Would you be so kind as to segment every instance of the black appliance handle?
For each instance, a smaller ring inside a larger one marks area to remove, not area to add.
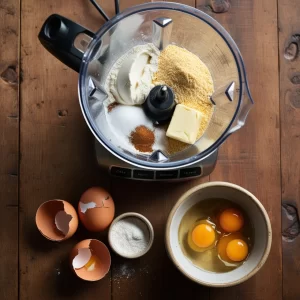
[[[81,63],[83,56],[84,51],[80,51],[74,46],[74,42],[77,36],[82,33],[91,38],[91,41],[95,34],[78,24],[62,16],[55,14],[49,16],[43,25],[38,36],[41,43],[49,52],[66,65],[71,68],[77,72],[79,72]],[[83,44],[81,48],[84,48],[89,43],[85,41],[86,45]]]

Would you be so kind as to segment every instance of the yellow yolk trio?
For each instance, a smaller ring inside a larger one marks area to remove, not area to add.
[[[217,240],[216,226],[211,222],[204,220],[198,221],[188,233],[188,244],[195,252],[202,252],[213,248],[217,243],[217,251],[220,259],[228,263],[233,263],[240,262],[246,259],[248,255],[248,246],[243,235],[239,231],[243,228],[244,220],[242,213],[238,210],[234,208],[224,209],[219,216],[218,223],[221,234],[221,238]]]

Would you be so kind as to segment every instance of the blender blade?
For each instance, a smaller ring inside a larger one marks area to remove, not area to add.
[[[226,95],[230,101],[233,101],[234,93],[235,84],[236,83],[232,82],[227,89],[225,93],[226,93]]]
[[[108,98],[108,96],[105,90],[100,87],[97,87],[94,82],[90,77],[88,83],[89,93],[88,98],[89,106],[91,110],[91,114],[96,118],[100,116],[100,115],[103,110],[103,105],[104,101]]]
[[[92,79],[90,77],[89,83],[89,87],[90,91],[89,95],[89,100],[91,100],[90,98],[95,99],[102,102],[106,100],[108,97],[108,96],[105,90],[101,87],[96,86]]]
[[[169,18],[167,18],[161,17],[154,20],[153,19],[152,36],[152,41],[155,46],[160,50],[162,50],[169,45],[172,31],[172,24],[173,20]]]
[[[151,156],[150,155],[149,160],[156,162],[164,162],[168,160],[168,158],[164,153],[159,150],[158,150],[154,152],[153,152]]]
[[[211,102],[215,105],[220,106],[228,103],[228,101],[232,102],[234,99],[235,84],[236,83],[232,82],[227,86],[224,86],[220,88],[216,91],[214,93],[211,97]]]

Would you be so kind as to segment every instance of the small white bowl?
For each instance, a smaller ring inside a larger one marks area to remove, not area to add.
[[[224,182],[208,182],[195,187],[186,192],[178,201],[170,213],[167,221],[165,241],[168,253],[175,266],[188,278],[202,285],[213,287],[226,287],[235,285],[245,281],[257,273],[264,264],[269,254],[271,246],[272,236],[271,224],[266,211],[261,203],[255,196],[245,189],[237,185]],[[239,205],[247,214],[254,228],[254,243],[248,258],[242,265],[231,271],[223,273],[215,273],[207,271],[195,266],[183,253],[179,244],[178,237],[178,231],[182,218],[188,210],[198,202],[208,199],[219,199],[217,198],[227,199]]]
[[[152,225],[148,219],[142,215],[138,213],[133,212],[130,212],[122,214],[121,215],[114,219],[110,226],[108,234],[108,239],[110,246],[115,253],[122,257],[131,259],[140,257],[147,253],[150,249],[152,246],[154,239],[154,231]],[[147,227],[148,227],[149,233],[149,242],[147,248],[143,251],[135,255],[127,256],[125,256],[117,251],[114,247],[111,234],[112,234],[112,229],[115,224],[121,220],[130,217],[132,217],[137,218],[144,222]]]

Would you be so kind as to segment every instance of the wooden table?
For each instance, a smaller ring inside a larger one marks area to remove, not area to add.
[[[218,20],[227,29],[239,46],[247,67],[249,82],[255,102],[255,107],[250,114],[245,127],[230,137],[221,148],[217,167],[210,176],[199,180],[176,184],[135,182],[113,179],[99,172],[93,154],[93,138],[84,121],[77,100],[77,74],[52,57],[39,43],[37,35],[42,24],[48,15],[57,12],[96,31],[105,22],[87,0],[44,1],[28,0],[0,0],[0,198],[1,202],[0,219],[0,299],[44,300],[63,299],[220,299],[271,299],[300,299],[300,259],[299,218],[297,208],[300,202],[300,62],[298,55],[300,24],[300,9],[299,0],[232,0],[228,12],[225,0],[185,0],[180,2],[199,8]],[[192,283],[177,271],[168,258],[164,246],[164,230],[166,219],[171,208],[182,193],[199,182],[221,180],[238,184],[248,189],[258,197],[266,208],[272,221],[273,233],[272,249],[266,264],[260,272],[248,281],[238,286],[224,289],[211,289]],[[36,209],[44,201],[55,198],[65,199],[76,205],[82,192],[92,185],[102,185],[110,190],[116,203],[117,214],[127,211],[140,212],[150,219],[154,227],[156,236],[153,248],[144,258],[130,261],[113,256],[111,271],[101,282],[87,283],[79,280],[69,270],[67,256],[74,244],[87,237],[95,237],[107,242],[106,235],[90,234],[80,226],[75,236],[62,244],[47,242],[37,231],[34,220]],[[113,0],[101,0],[101,4],[111,17],[114,13]],[[142,0],[121,0],[121,9],[144,1]]]

